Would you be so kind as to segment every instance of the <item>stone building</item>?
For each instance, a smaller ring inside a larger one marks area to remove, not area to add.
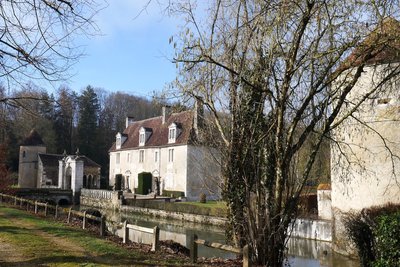
[[[152,191],[156,193],[163,193],[169,196],[169,192],[177,192],[191,200],[198,199],[201,193],[205,193],[208,199],[216,199],[220,197],[221,172],[219,162],[219,153],[213,148],[197,144],[198,133],[202,123],[203,112],[201,106],[197,105],[195,109],[177,113],[169,113],[167,108],[163,108],[163,115],[135,122],[132,118],[127,118],[126,128],[123,133],[116,134],[116,141],[110,149],[110,184],[119,187],[122,183],[122,188],[134,192],[138,185],[138,175],[143,172],[152,173]]]
[[[332,134],[332,138],[337,141],[331,145],[331,192],[334,246],[337,251],[347,254],[352,251],[348,246],[348,242],[343,224],[343,217],[349,212],[359,212],[364,208],[386,204],[390,202],[400,204],[400,80],[400,75],[396,75],[386,83],[382,89],[378,87],[390,72],[400,68],[400,23],[392,19],[386,19],[383,24],[374,31],[363,43],[365,49],[371,41],[371,38],[379,38],[380,45],[376,46],[377,55],[367,62],[363,72],[356,85],[349,95],[347,105],[342,112],[343,117],[350,110],[375,87],[381,89],[369,95],[363,103],[358,107],[358,111],[344,121]],[[364,51],[358,47],[351,55],[349,61],[355,58]],[[350,72],[355,70],[350,68]]]
[[[78,153],[74,155],[47,154],[45,145],[40,136],[36,130],[32,130],[26,139],[22,143],[20,147],[19,160],[19,173],[18,184],[20,188],[54,188],[72,190],[74,198],[77,198],[81,188],[100,188],[100,166],[92,160],[85,156]]]

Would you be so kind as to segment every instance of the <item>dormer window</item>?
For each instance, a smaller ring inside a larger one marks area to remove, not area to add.
[[[176,139],[180,133],[180,129],[178,127],[176,123],[172,123],[169,127],[168,138],[168,143],[175,143],[176,141]]]
[[[127,135],[126,134],[122,134],[118,132],[116,136],[116,149],[121,149],[121,147],[126,140],[127,139]]]
[[[152,129],[150,128],[141,127],[139,131],[139,146],[144,146],[148,140],[152,132]]]

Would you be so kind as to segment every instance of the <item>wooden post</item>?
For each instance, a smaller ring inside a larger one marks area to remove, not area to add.
[[[198,244],[195,242],[197,239],[198,238],[196,234],[192,234],[190,242],[190,255],[191,263],[195,263],[197,262],[198,248]]]
[[[155,226],[153,229],[153,240],[152,247],[151,251],[158,251],[159,249],[159,240],[160,230],[158,226]]]
[[[243,267],[251,267],[251,256],[250,249],[249,245],[245,245],[243,248]]]
[[[26,204],[27,211],[29,211],[29,201],[27,199]]]
[[[86,220],[86,215],[87,211],[84,211],[83,214],[83,216],[82,229],[86,229],[87,219]]]
[[[55,219],[59,218],[58,217],[58,203],[55,208]]]
[[[35,214],[37,214],[38,210],[37,200],[36,202],[35,200]]]
[[[129,238],[129,228],[127,226],[127,221],[125,220],[123,224],[123,243],[126,243]]]
[[[47,210],[48,206],[47,205],[49,204],[45,203],[45,208],[44,215],[46,218],[47,214]]]
[[[23,204],[23,202],[21,198],[19,199],[20,203],[20,207],[22,208]]]
[[[104,214],[101,218],[100,227],[100,236],[104,237],[105,236],[106,228],[106,220]]]
[[[15,195],[14,200],[14,204],[16,207],[17,203],[17,197]]]
[[[71,216],[71,212],[72,208],[70,208],[68,214],[67,223],[70,223]]]

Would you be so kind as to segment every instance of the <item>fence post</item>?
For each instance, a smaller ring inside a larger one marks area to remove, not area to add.
[[[87,211],[84,211],[83,214],[83,218],[82,229],[86,229],[87,219],[86,220],[86,215]]]
[[[248,244],[243,247],[243,267],[251,267],[251,257],[250,248]]]
[[[19,199],[20,203],[20,207],[22,208],[23,204],[22,198]]]
[[[35,212],[34,210],[35,214],[37,214],[38,210],[37,201],[35,201]]]
[[[70,223],[71,216],[71,212],[72,208],[70,208],[68,214],[67,223]]]
[[[26,200],[26,210],[29,211],[29,200]]]
[[[17,197],[15,195],[14,200],[14,204],[16,207],[17,203]]]
[[[125,244],[127,242],[129,233],[129,228],[127,226],[127,221],[125,220],[123,224],[123,243]]]
[[[153,229],[153,240],[152,247],[151,251],[158,251],[159,249],[159,240],[160,230],[158,226],[155,226]]]
[[[44,215],[46,218],[47,214],[47,210],[48,206],[47,205],[49,204],[45,203],[45,208]]]
[[[197,239],[198,238],[196,234],[192,234],[190,242],[190,255],[191,263],[195,263],[197,262],[198,248],[198,244],[195,242]]]
[[[58,217],[58,203],[55,208],[55,219],[59,218]]]
[[[106,223],[105,216],[103,215],[101,216],[100,229],[100,236],[104,237],[105,235],[106,227]]]

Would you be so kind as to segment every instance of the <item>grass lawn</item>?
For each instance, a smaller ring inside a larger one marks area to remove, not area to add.
[[[199,210],[197,209],[204,210],[208,210],[208,213],[213,216],[218,216],[225,217],[227,213],[227,207],[226,202],[222,201],[207,201],[206,203],[194,202],[177,202],[173,203],[176,205],[180,205],[194,207],[194,210]]]
[[[21,210],[10,208],[0,205],[0,266],[111,266],[189,266],[188,259],[181,256],[176,256],[162,251],[158,252],[153,252],[147,251],[145,247],[141,249],[126,247],[119,245],[104,238],[100,238],[87,231],[67,226],[61,223],[48,219],[40,218]]]

